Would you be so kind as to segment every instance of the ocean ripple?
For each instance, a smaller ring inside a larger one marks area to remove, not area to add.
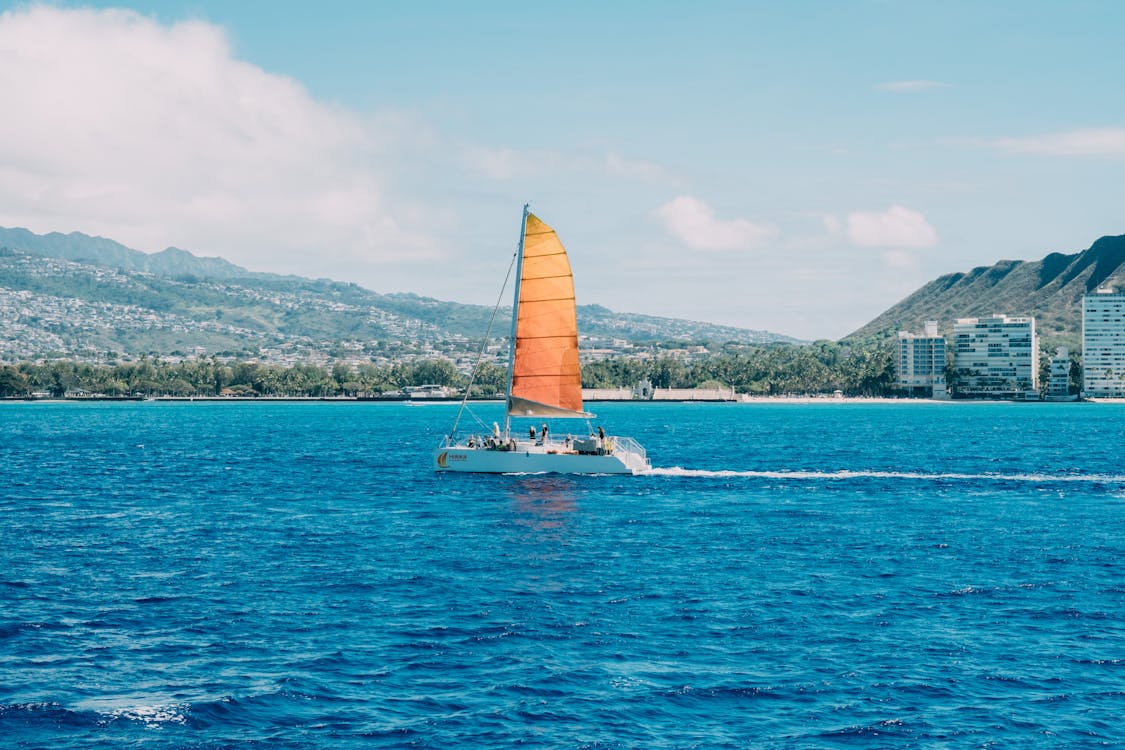
[[[0,405],[0,425],[17,427],[20,443],[0,442],[7,477],[0,562],[0,745],[33,748],[186,748],[531,747],[538,748],[1075,747],[1112,745],[1120,740],[1125,599],[1119,564],[1125,555],[1120,458],[1125,407],[929,408],[607,405],[602,416],[644,441],[658,468],[639,477],[437,476],[426,467],[432,441],[447,428],[452,407],[413,409],[391,404],[128,404]]]

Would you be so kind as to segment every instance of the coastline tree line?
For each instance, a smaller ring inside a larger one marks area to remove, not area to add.
[[[428,383],[464,389],[470,380],[448,360],[437,357],[387,365],[338,363],[325,367],[309,364],[287,366],[206,358],[176,362],[145,358],[120,364],[94,364],[63,360],[0,366],[0,397],[23,397],[38,392],[58,397],[82,393],[109,396],[301,396],[314,397],[378,395]],[[737,346],[693,361],[670,355],[644,359],[617,357],[583,364],[583,386],[594,388],[632,387],[647,379],[654,387],[679,388],[720,385],[735,388],[737,392],[767,395],[829,393],[839,390],[848,395],[878,396],[892,394],[894,379],[892,349],[886,341],[855,344],[822,341],[807,345]],[[472,382],[473,397],[489,397],[506,390],[506,368],[488,361],[480,366]]]

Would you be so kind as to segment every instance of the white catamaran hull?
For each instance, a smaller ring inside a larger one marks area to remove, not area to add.
[[[610,453],[597,455],[566,452],[561,448],[520,443],[515,450],[504,451],[464,445],[441,446],[433,451],[434,470],[441,471],[488,473],[555,473],[578,474],[636,474],[651,470],[651,465],[643,453],[619,448]]]

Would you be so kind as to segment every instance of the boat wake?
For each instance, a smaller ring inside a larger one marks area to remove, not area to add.
[[[823,471],[756,471],[687,469],[682,467],[656,467],[641,474],[647,476],[698,478],[757,478],[786,480],[839,481],[862,479],[892,479],[926,481],[982,481],[1041,483],[1080,483],[1125,484],[1125,475],[1021,473],[1004,474],[972,473],[936,473],[857,470]]]

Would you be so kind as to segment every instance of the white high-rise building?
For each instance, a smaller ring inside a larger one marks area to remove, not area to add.
[[[1108,288],[1083,296],[1083,394],[1088,397],[1125,397],[1125,294]]]
[[[1034,317],[1011,317],[1004,315],[994,315],[989,317],[958,319],[954,326],[953,372],[956,379],[956,392],[962,396],[992,398],[1016,398],[1038,389],[1038,345]]]
[[[1050,359],[1049,378],[1045,396],[1049,400],[1055,401],[1073,399],[1069,392],[1070,378],[1070,367],[1069,350],[1065,347],[1058,347],[1056,356]]]
[[[946,356],[946,343],[944,338],[938,334],[937,322],[928,320],[924,325],[924,333],[920,335],[901,330],[898,334],[898,358],[896,364],[897,377],[896,382],[897,387],[914,393],[939,398],[946,398],[946,380],[945,376]]]

